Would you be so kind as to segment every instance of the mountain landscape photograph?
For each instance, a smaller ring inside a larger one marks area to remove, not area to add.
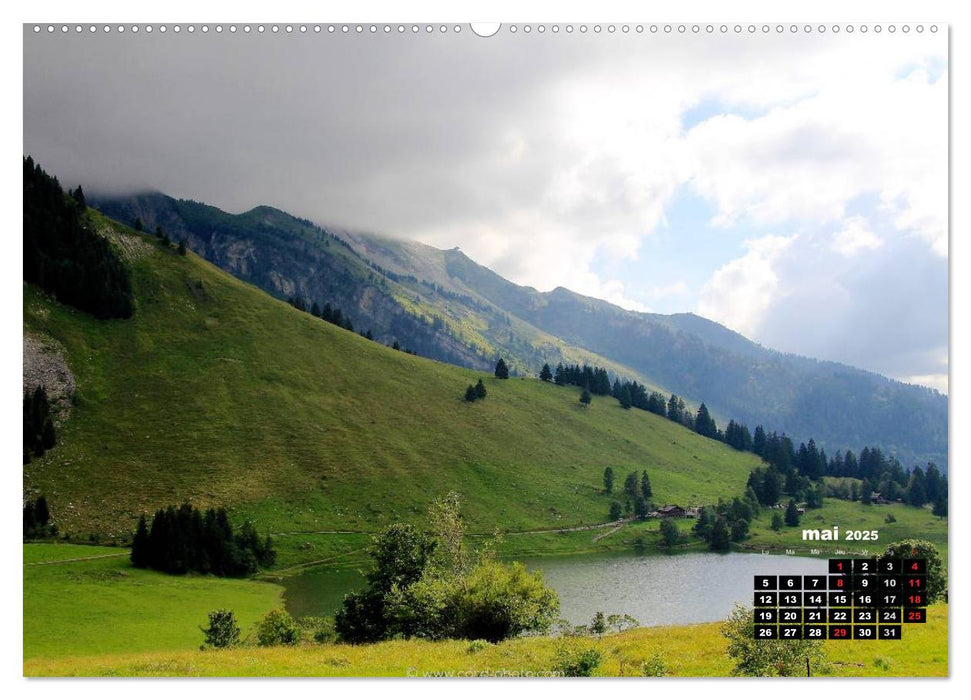
[[[949,448],[948,27],[942,24],[684,25],[622,24],[25,24],[23,28],[23,479],[23,676],[469,677],[948,676]],[[887,585],[902,603],[847,603],[849,639],[840,639],[839,601],[816,631],[808,580],[839,580],[842,560],[852,589]],[[788,604],[795,628],[759,608],[761,578],[807,580],[805,597]],[[909,586],[865,568],[918,561]]]

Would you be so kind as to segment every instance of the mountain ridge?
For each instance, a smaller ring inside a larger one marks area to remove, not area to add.
[[[930,462],[947,465],[947,398],[934,390],[904,383],[852,366],[769,349],[718,323],[689,312],[667,315],[632,311],[559,287],[547,292],[515,284],[454,248],[445,250],[391,236],[324,228],[264,205],[234,216],[203,204],[155,193],[122,198],[88,198],[104,213],[130,225],[137,216],[151,226],[160,225],[174,237],[186,236],[191,248],[224,269],[281,297],[299,292],[316,301],[337,303],[349,314],[360,331],[374,324],[377,337],[388,344],[393,338],[429,357],[476,369],[488,369],[500,354],[510,360],[515,372],[536,375],[543,362],[586,362],[606,367],[613,375],[646,383],[649,388],[677,394],[696,405],[704,401],[722,425],[730,419],[786,433],[798,441],[812,438],[831,453],[875,444],[908,464]]]

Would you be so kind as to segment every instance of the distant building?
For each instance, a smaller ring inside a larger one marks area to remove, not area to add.
[[[687,511],[683,508],[677,505],[666,505],[657,510],[658,517],[685,517]]]

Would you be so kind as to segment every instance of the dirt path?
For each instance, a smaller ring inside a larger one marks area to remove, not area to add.
[[[129,552],[125,551],[117,554],[108,554],[85,557],[81,557],[65,559],[61,559],[48,561],[30,562],[24,563],[24,566],[29,566],[50,565],[73,562],[103,559],[108,558],[125,557],[129,556]]]
[[[623,520],[561,528],[542,528],[514,531],[500,531],[503,536],[523,535],[548,533],[552,534],[570,532],[587,531],[612,527],[619,527],[630,522],[629,518]],[[318,531],[298,531],[269,533],[273,536],[327,535],[349,534],[364,535],[377,535],[379,532],[354,530],[322,530]],[[483,533],[466,533],[471,537],[492,537],[493,531]]]

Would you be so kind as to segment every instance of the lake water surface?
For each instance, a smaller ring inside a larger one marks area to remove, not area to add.
[[[752,606],[754,575],[827,574],[827,560],[791,556],[733,553],[724,554],[702,553],[639,556],[626,553],[546,557],[522,560],[529,569],[542,572],[546,583],[559,592],[561,616],[574,624],[587,624],[596,612],[629,614],[644,626],[684,624],[724,620],[737,601]],[[340,605],[345,593],[364,587],[364,581],[355,566],[346,569],[314,568],[284,580],[286,608],[295,616],[332,616]]]

